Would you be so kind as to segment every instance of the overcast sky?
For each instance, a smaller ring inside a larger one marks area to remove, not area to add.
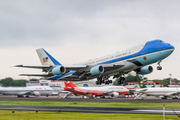
[[[12,77],[16,79],[28,79],[28,77],[17,76],[21,73],[41,73],[40,70],[17,68],[11,67],[18,64],[33,65],[41,65],[41,64],[35,50],[39,48],[43,48],[53,56],[61,63],[65,65],[71,65],[75,63],[79,63],[94,58],[103,56],[127,49],[135,45],[137,45],[153,39],[160,39],[175,46],[175,51],[166,59],[161,63],[163,70],[158,72],[156,69],[157,64],[153,64],[154,69],[153,73],[145,76],[151,79],[161,79],[169,77],[169,73],[171,73],[173,78],[180,79],[180,16],[180,1],[178,0],[131,0],[23,0],[0,0],[0,62],[1,66],[0,73],[0,79],[8,77]]]

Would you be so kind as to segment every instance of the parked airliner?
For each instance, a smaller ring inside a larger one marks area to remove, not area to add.
[[[167,97],[172,97],[174,99],[178,99],[180,94],[180,87],[173,88],[167,87],[159,87],[147,88],[142,79],[139,75],[136,75],[138,82],[138,83],[140,87],[140,89],[136,89],[137,97],[136,95],[135,99],[144,99],[144,95],[142,94],[145,94],[151,96],[161,97],[163,99],[167,99]]]
[[[135,46],[127,50],[99,58],[90,60],[82,63],[71,65],[73,66],[64,66],[55,59],[47,52],[42,48],[37,50],[38,55],[40,60],[42,64],[42,66],[32,66],[20,65],[16,65],[16,67],[20,67],[33,68],[42,69],[42,71],[47,73],[41,74],[20,74],[23,76],[39,76],[44,77],[43,79],[52,80],[56,80],[77,81],[88,80],[92,79],[97,78],[96,84],[100,84],[103,83],[108,84],[112,82],[111,80],[108,80],[110,76],[113,76],[113,78],[120,78],[121,82],[125,80],[123,76],[125,74],[132,71],[136,71],[136,73],[144,75],[152,72],[153,68],[149,65],[154,63],[158,63],[158,68],[156,69],[161,70],[160,62],[167,57],[174,51],[174,47],[170,44],[158,39],[159,40],[153,40],[146,42],[146,43]]]
[[[23,95],[26,95],[26,97],[29,97],[29,95],[40,96],[40,95],[44,95],[48,96],[51,95],[52,91],[53,93],[53,89],[51,87],[47,86],[31,86],[27,87],[0,87],[0,94],[5,95],[17,95],[19,97],[23,97]]]
[[[129,90],[122,86],[110,86],[94,87],[78,87],[75,85],[74,85],[72,81],[65,81],[64,83],[65,85],[64,90],[67,91],[71,92],[75,95],[81,95],[91,98],[99,96],[102,98],[105,98],[105,96],[115,97],[119,97],[117,96],[129,93]]]

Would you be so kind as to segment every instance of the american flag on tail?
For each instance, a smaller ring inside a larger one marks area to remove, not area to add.
[[[43,58],[43,63],[48,62],[48,57],[44,57],[46,58]]]

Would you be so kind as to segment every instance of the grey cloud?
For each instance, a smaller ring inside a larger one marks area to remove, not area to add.
[[[123,50],[134,45],[154,39],[162,39],[167,42],[169,42],[176,47],[175,52],[162,63],[167,67],[163,67],[164,71],[158,72],[153,72],[151,76],[161,76],[161,78],[171,70],[173,70],[172,74],[177,77],[179,77],[178,69],[173,66],[179,66],[179,60],[178,56],[180,51],[179,46],[180,33],[179,35],[180,27],[180,6],[179,8],[180,0],[174,0],[172,1],[166,0],[111,0],[40,0],[0,0],[0,51],[2,57],[3,55],[2,68],[6,71],[2,71],[1,75],[6,76],[10,76],[14,74],[18,75],[22,71],[14,71],[10,72],[7,66],[17,64],[35,64],[38,59],[34,50],[37,48],[43,47],[49,52],[58,57],[58,60],[62,60],[63,63],[70,63],[80,62],[92,58],[94,58],[113,53],[119,50]],[[14,57],[18,57],[15,60]],[[31,62],[27,61],[31,59]]]
[[[168,32],[172,32],[178,36],[177,32],[173,32],[173,30],[179,31],[179,28],[175,26],[179,26],[179,12],[180,8],[178,7],[179,1],[169,2],[165,0],[155,1],[149,1],[137,0],[133,1],[115,0],[110,1],[108,0],[96,0],[92,1],[86,0],[53,0],[55,1],[46,0],[32,1],[34,0],[21,1],[18,0],[14,1],[1,1],[0,8],[0,14],[2,19],[0,21],[0,36],[1,42],[0,46],[4,47],[16,45],[24,45],[30,46],[36,44],[50,45],[56,43],[61,43],[61,45],[65,44],[69,42],[84,42],[88,44],[95,43],[99,44],[103,41],[109,43],[113,40],[119,43],[124,43],[128,40],[143,41],[143,38],[145,41],[156,38],[159,38],[163,36],[167,36],[167,38],[172,38],[167,35]],[[170,27],[172,29],[167,29]]]

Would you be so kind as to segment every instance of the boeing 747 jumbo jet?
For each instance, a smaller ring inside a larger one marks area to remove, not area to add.
[[[146,74],[150,74],[153,70],[152,66],[148,66],[154,63],[158,63],[158,68],[156,69],[161,70],[160,62],[167,57],[174,51],[174,47],[170,44],[162,41],[163,40],[153,40],[147,42],[143,44],[138,45],[124,51],[113,54],[99,58],[93,59],[82,63],[71,65],[73,66],[64,66],[55,59],[47,52],[42,48],[41,49],[37,49],[37,53],[42,64],[42,66],[34,66],[16,65],[16,67],[35,68],[40,69],[44,72],[47,72],[43,74],[20,74],[23,76],[38,76],[45,77],[42,79],[53,80],[78,81],[88,80],[92,79],[97,78],[96,84],[100,84],[103,83],[108,84],[112,82],[112,80],[109,80],[110,75],[114,77],[112,78],[120,78],[120,81],[124,82],[125,78],[124,79],[123,75],[128,73],[129,72],[134,71],[139,74],[145,75]]]
[[[139,75],[136,75],[138,82],[138,83],[140,87],[140,89],[136,89],[137,97],[136,95],[135,99],[144,99],[144,95],[142,94],[146,94],[146,95],[159,97],[163,99],[167,99],[167,97],[172,97],[174,99],[178,99],[180,94],[180,88],[176,88],[162,87],[157,87],[157,88],[155,87],[151,88],[147,88],[143,81],[140,77]]]
[[[64,82],[65,86],[64,89],[65,91],[69,91],[73,93],[75,95],[81,95],[86,96],[90,98],[96,97],[99,96],[102,98],[105,98],[105,96],[118,97],[120,95],[126,94],[129,93],[129,90],[122,86],[111,86],[95,87],[76,87],[73,83],[72,81],[66,81]]]
[[[17,95],[19,97],[23,97],[23,95],[26,95],[26,97],[29,97],[29,95],[40,96],[40,95],[44,95],[48,96],[51,95],[52,91],[53,93],[53,89],[51,87],[47,86],[31,86],[27,87],[0,87],[0,94],[5,95]]]

